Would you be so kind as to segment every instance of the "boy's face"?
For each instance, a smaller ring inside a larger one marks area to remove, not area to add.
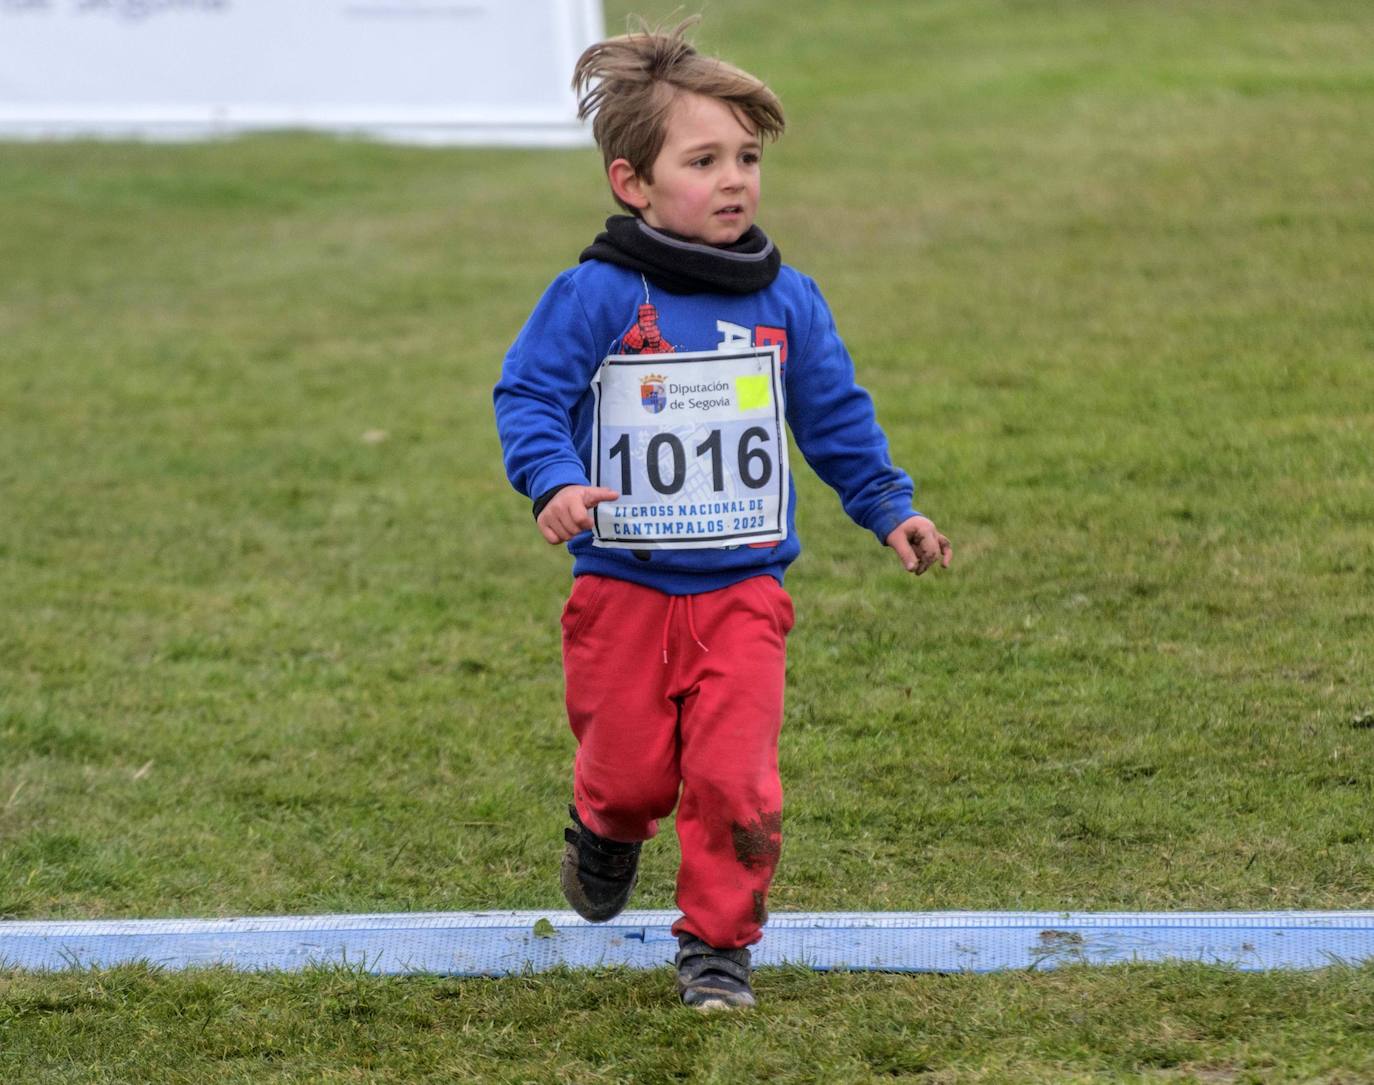
[[[624,183],[646,224],[707,244],[726,245],[738,240],[754,222],[760,195],[761,146],[755,132],[745,126],[728,105],[717,99],[691,92],[681,92],[670,109],[664,144],[652,167],[652,183],[630,174]]]

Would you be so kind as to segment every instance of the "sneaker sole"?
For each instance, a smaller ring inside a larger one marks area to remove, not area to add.
[[[718,998],[714,998],[703,1002],[686,1004],[691,1009],[701,1013],[731,1012],[752,1009],[756,1005],[754,1001],[744,1002],[733,1002]]]

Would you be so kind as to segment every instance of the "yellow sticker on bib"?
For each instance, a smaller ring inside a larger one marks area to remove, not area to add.
[[[765,408],[771,405],[771,384],[769,374],[737,376],[735,380],[738,410],[745,411]]]

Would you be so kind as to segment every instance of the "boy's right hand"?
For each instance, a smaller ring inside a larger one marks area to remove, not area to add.
[[[549,544],[554,545],[566,542],[578,534],[591,529],[593,525],[590,510],[602,501],[619,499],[620,494],[616,491],[600,487],[571,485],[558,491],[540,513],[536,522],[541,533]]]

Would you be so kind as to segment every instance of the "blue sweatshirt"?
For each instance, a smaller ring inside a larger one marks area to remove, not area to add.
[[[591,443],[594,402],[591,382],[606,355],[671,349],[677,352],[715,350],[725,345],[781,346],[785,417],[798,449],[819,476],[838,492],[847,515],[882,541],[899,524],[914,514],[912,480],[892,463],[868,393],[856,383],[853,364],[820,291],[812,280],[785,264],[771,286],[743,296],[720,293],[674,294],[650,285],[635,271],[593,259],[559,275],[547,290],[507,354],[493,398],[507,474],[514,488],[533,500],[562,485],[590,485]],[[787,566],[801,553],[794,522],[796,494],[790,479],[786,539],[770,546],[637,550],[594,547],[590,531],[574,537],[567,545],[574,558],[573,575],[596,574],[626,580],[676,595],[712,591],[762,573],[782,581]]]

